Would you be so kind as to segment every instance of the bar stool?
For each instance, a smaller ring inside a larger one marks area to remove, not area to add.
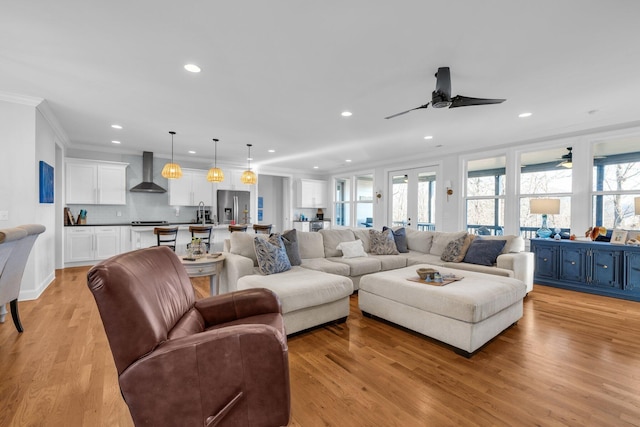
[[[157,237],[157,246],[163,246],[161,245],[169,246],[175,253],[177,235],[178,231],[178,227],[163,228],[159,227],[154,227],[154,233]]]
[[[246,232],[247,228],[247,225],[245,224],[243,225],[229,225],[229,231],[232,232],[240,231],[242,232]]]
[[[253,229],[256,234],[262,233],[260,234],[270,234],[271,232],[272,224],[253,224]]]
[[[207,248],[208,253],[210,249],[210,242],[211,236],[212,226],[189,226],[189,230],[191,233],[192,239],[197,238],[201,239],[201,241],[205,243]]]

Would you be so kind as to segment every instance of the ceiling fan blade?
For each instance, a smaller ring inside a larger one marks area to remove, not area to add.
[[[385,119],[389,119],[394,118],[398,116],[403,115],[415,110],[420,109],[427,108],[429,104],[430,103],[428,103],[421,106],[408,110],[398,113],[391,115],[392,116],[385,117]]]
[[[435,75],[437,79],[436,84],[436,88],[435,92],[444,95],[445,99],[447,100],[451,99],[451,84],[450,71],[449,67],[440,67]]]
[[[481,105],[494,104],[498,104],[503,102],[507,99],[493,99],[475,98],[463,96],[458,95],[452,98],[452,103],[449,108],[463,107],[468,106]]]

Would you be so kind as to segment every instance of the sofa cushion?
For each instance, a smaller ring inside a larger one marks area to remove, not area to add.
[[[370,253],[378,255],[397,255],[398,252],[393,235],[392,230],[388,229],[383,231],[379,231],[370,229],[369,231],[371,243]]]
[[[261,238],[257,236],[254,237],[254,245],[259,269],[262,274],[267,275],[284,272],[292,268],[283,242],[281,236],[277,233],[275,233],[270,235],[268,239]]]
[[[466,230],[461,232],[436,232],[433,238],[433,241],[429,253],[433,255],[441,256],[444,250],[449,242],[460,238],[466,235]]]
[[[389,270],[406,267],[407,263],[407,257],[403,256],[395,255],[373,255],[373,254],[369,256],[376,259],[381,262],[381,270],[386,271],[384,270]]]
[[[478,238],[473,240],[467,252],[463,261],[467,263],[490,266],[495,264],[498,256],[501,252],[506,242],[505,240],[500,240],[480,239]]]
[[[350,268],[349,276],[353,277],[376,272],[381,271],[382,267],[381,261],[373,257],[346,258],[336,257],[331,257],[333,258],[328,258],[328,260],[345,264],[349,266]]]
[[[281,301],[283,314],[302,309],[317,306],[344,298],[353,293],[353,282],[347,277],[307,269],[295,266],[285,272],[268,276],[254,275],[242,276],[237,283],[237,289],[267,288],[275,292]]]
[[[405,253],[409,252],[407,244],[407,237],[406,230],[403,226],[395,229],[391,228],[396,246],[399,253]],[[383,231],[390,228],[384,226]]]
[[[345,276],[350,276],[350,267],[343,263],[333,262],[325,258],[314,258],[312,259],[302,259],[302,267],[318,271]]]
[[[419,231],[412,229],[406,229],[407,248],[411,251],[417,251],[423,253],[429,253],[432,245],[433,237],[436,232],[428,231]]]
[[[338,243],[337,248],[343,253],[342,258],[350,258],[365,257],[368,255],[365,251],[361,240],[353,240],[355,241],[344,242]]]
[[[478,238],[488,240],[504,240],[505,244],[501,252],[503,254],[510,253],[514,253],[521,252],[525,250],[525,244],[524,240],[522,236],[510,235],[506,235],[502,236],[478,236]]]
[[[355,238],[361,240],[364,248],[365,252],[369,253],[371,248],[370,244],[370,240],[369,229],[367,228],[359,228],[361,229],[355,228],[357,229],[352,229],[352,230],[354,234]]]
[[[441,260],[440,256],[429,254],[425,254],[418,252],[410,252],[409,255],[410,255],[407,259],[407,266],[419,264],[429,264],[437,266],[440,266],[444,264],[444,261]]]
[[[325,258],[323,242],[323,236],[317,232],[298,232],[297,235],[300,254],[301,259]]]
[[[323,230],[318,231],[322,235],[323,241],[325,255],[324,253],[325,258],[341,256],[342,252],[337,249],[338,244],[344,241],[355,241],[355,236],[352,230],[347,229],[331,230]]]
[[[292,229],[284,232],[281,236],[284,244],[287,255],[292,266],[296,266],[301,265],[301,259],[296,229]]]
[[[257,235],[244,232],[233,232],[230,236],[230,245],[229,252],[249,258],[253,261],[255,267],[258,265],[254,244],[254,237],[265,239],[269,237],[264,234]]]

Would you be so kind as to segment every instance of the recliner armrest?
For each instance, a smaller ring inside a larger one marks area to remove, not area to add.
[[[219,324],[257,315],[271,313],[282,313],[281,303],[276,294],[270,290],[262,288],[242,290],[203,299],[196,302],[195,307],[200,313],[204,319],[207,325],[212,325]]]

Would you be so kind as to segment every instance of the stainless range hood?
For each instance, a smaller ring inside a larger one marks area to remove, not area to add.
[[[153,182],[153,153],[145,151],[143,152],[142,173],[143,182],[135,186],[130,189],[131,192],[163,193],[167,192],[166,190]]]

